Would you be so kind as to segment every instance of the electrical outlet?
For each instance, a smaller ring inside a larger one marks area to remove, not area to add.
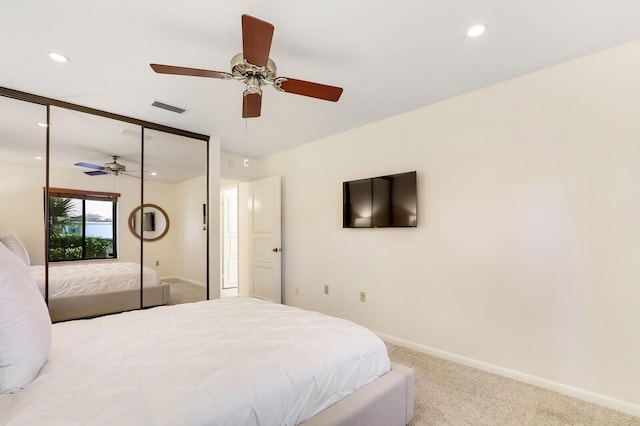
[[[159,260],[156,260],[155,263],[156,266],[159,266],[160,264]]]
[[[324,285],[324,294],[327,294],[328,296],[329,292],[329,287],[328,285]]]
[[[360,292],[360,302],[366,302],[366,293],[364,292]]]

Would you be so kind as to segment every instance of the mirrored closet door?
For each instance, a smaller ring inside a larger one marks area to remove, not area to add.
[[[45,227],[43,219],[44,205],[43,189],[46,185],[46,139],[47,107],[36,103],[0,96],[0,240],[28,265],[44,297],[45,294]]]
[[[19,247],[25,262],[29,264],[47,302],[53,322],[88,317],[160,305],[208,299],[208,231],[207,227],[208,159],[208,136],[188,132],[0,87],[0,192],[7,200],[0,204],[0,238],[6,239],[8,245]],[[170,294],[173,285],[175,298]]]
[[[53,317],[59,319],[106,314],[116,310],[137,309],[140,305],[139,285],[140,267],[140,242],[127,231],[126,214],[137,206],[141,198],[141,126],[73,110],[51,107],[50,113],[49,186],[49,275],[49,306]]]
[[[171,303],[193,302],[207,299],[207,231],[206,227],[207,195],[207,144],[200,140],[149,129],[144,130],[144,158],[143,203],[133,218],[134,233],[143,240],[143,266],[156,270],[161,277],[163,282],[169,285]]]

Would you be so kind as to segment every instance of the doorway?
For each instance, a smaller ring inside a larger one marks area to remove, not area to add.
[[[249,266],[248,239],[249,234],[248,227],[248,191],[249,183],[231,179],[220,179],[220,269],[221,273],[220,280],[220,298],[229,297],[248,296],[250,289],[248,283],[249,275],[248,270]]]
[[[220,297],[256,297],[281,303],[281,247],[280,224],[281,220],[280,199],[281,178],[277,176],[248,182],[230,179],[220,179]]]
[[[222,298],[227,297],[238,297],[239,275],[239,223],[238,206],[239,181],[223,180],[220,181],[220,224],[221,228],[220,232],[221,238],[221,269],[220,292]]]

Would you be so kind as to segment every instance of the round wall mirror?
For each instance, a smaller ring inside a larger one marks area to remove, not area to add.
[[[137,238],[141,238],[145,241],[155,241],[160,239],[166,235],[169,229],[170,222],[167,214],[160,206],[153,204],[143,204],[132,211],[129,217],[128,225],[130,230]]]

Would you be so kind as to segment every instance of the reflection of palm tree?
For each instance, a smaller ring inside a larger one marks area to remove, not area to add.
[[[53,235],[61,234],[64,229],[64,226],[68,223],[74,208],[73,200],[68,198],[54,197],[50,197],[49,211],[50,231]]]

